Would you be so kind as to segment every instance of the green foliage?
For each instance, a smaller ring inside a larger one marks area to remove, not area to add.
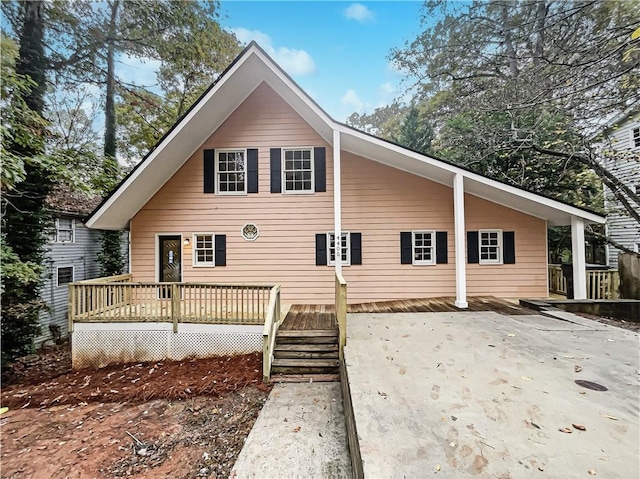
[[[425,154],[431,152],[431,145],[434,134],[433,129],[425,115],[421,113],[420,109],[416,106],[412,105],[401,123],[399,134],[394,140],[398,143],[408,148]]]
[[[356,112],[349,116],[347,120],[347,124],[353,127],[374,135],[391,140],[397,137],[400,131],[400,126],[403,118],[408,108],[396,102],[389,105],[377,108],[371,114],[360,114]]]
[[[3,157],[1,174],[3,191],[2,201],[3,231],[1,240],[2,270],[0,274],[2,285],[2,354],[1,359],[3,367],[11,359],[31,351],[33,337],[39,332],[38,322],[40,313],[44,306],[40,299],[42,277],[39,265],[43,264],[44,250],[50,218],[44,203],[52,184],[54,159],[45,154],[46,121],[41,118],[44,102],[43,96],[46,87],[41,2],[28,1],[20,4],[20,11],[23,18],[19,51],[3,34],[2,41],[2,64],[3,84],[2,88],[3,120],[1,140]]]
[[[124,260],[122,252],[122,234],[118,231],[103,231],[101,238],[101,250],[97,255],[100,266],[100,272],[101,276],[109,276],[123,274]]]

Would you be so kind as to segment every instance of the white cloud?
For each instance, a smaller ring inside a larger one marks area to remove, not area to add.
[[[382,83],[378,88],[378,100],[376,106],[376,108],[382,107],[390,104],[393,100],[397,92],[397,88],[390,82]]]
[[[240,27],[230,29],[242,44],[246,44],[253,40],[257,42],[286,72],[294,76],[305,76],[314,74],[316,71],[316,66],[314,60],[306,51],[284,47],[274,47],[271,38],[266,34],[258,30],[251,30]]]
[[[355,89],[348,89],[345,93],[341,98],[341,104],[346,107],[350,108],[351,112],[355,111],[360,113],[364,112],[366,105],[359,96]]]
[[[365,6],[359,3],[353,3],[343,11],[346,18],[357,21],[361,23],[365,23],[373,21],[374,17],[374,13]]]

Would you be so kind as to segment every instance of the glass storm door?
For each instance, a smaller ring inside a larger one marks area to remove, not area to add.
[[[159,242],[159,282],[181,282],[181,237],[173,235],[171,236],[159,236],[158,240]]]

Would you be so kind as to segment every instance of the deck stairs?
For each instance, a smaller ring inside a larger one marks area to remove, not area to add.
[[[320,330],[279,330],[276,336],[272,369],[272,382],[326,382],[339,380],[339,341],[337,329],[324,329]]]

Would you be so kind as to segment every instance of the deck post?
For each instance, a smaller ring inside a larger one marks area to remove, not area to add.
[[[466,267],[465,248],[466,244],[465,223],[464,190],[464,177],[459,173],[455,173],[453,184],[454,204],[454,231],[456,287],[456,295],[455,306],[459,308],[468,308],[468,304],[466,294]]]
[[[171,316],[173,324],[173,332],[176,333],[178,332],[178,324],[180,316],[180,283],[173,283],[171,286]]]
[[[339,337],[339,359],[343,361],[344,348],[346,344],[346,330],[347,326],[346,322],[347,310],[347,285],[342,275],[336,273],[335,282],[335,305],[336,319],[338,323]]]
[[[573,277],[574,299],[587,299],[586,268],[585,242],[584,231],[584,219],[573,216],[571,218],[572,257],[573,269]]]
[[[68,332],[71,333],[73,332],[74,320],[76,312],[75,309],[75,286],[73,282],[68,285],[69,298],[68,309]]]

